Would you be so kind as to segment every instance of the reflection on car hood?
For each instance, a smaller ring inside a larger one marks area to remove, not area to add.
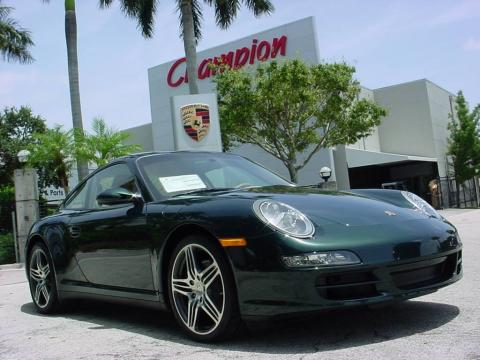
[[[304,213],[314,222],[318,225],[333,223],[338,223],[349,226],[364,226],[422,219],[427,219],[428,217],[410,208],[400,207],[391,203],[347,192],[342,192],[324,191],[311,187],[270,186],[272,187],[258,187],[218,193],[209,196],[224,197],[247,198],[253,200],[265,198],[266,199],[273,199],[291,205]]]

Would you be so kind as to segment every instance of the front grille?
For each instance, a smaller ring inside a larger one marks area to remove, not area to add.
[[[454,275],[454,273],[458,271],[457,267],[457,254],[452,254],[452,255],[418,263],[390,267],[391,277],[396,287],[402,290],[409,290],[419,288],[436,284],[447,280]]]
[[[330,300],[350,300],[374,297],[379,295],[375,285],[379,281],[372,272],[351,272],[353,273],[332,274],[319,276],[316,280],[316,286],[320,296]]]

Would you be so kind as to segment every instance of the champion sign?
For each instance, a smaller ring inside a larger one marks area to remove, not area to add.
[[[271,59],[275,59],[278,55],[285,56],[286,50],[287,36],[282,36],[279,38],[275,38],[270,42],[265,40],[258,42],[257,38],[252,40],[251,48],[245,47],[211,58],[207,58],[200,62],[197,71],[198,79],[203,80],[215,74],[213,70],[208,66],[211,64],[217,64],[222,63],[227,65],[228,67],[237,69],[249,64],[253,64],[257,61],[265,61]],[[179,66],[186,62],[186,58],[184,57],[174,62],[170,68],[167,75],[167,84],[171,87],[177,87],[188,82],[188,76],[186,70],[180,74]]]

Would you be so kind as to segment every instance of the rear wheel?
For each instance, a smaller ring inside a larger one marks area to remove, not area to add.
[[[169,268],[168,285],[170,303],[176,319],[187,335],[198,341],[214,341],[223,339],[233,334],[240,324],[236,294],[233,278],[231,271],[220,248],[211,243],[208,239],[198,236],[189,236],[180,241],[172,255]]]
[[[31,295],[35,306],[39,312],[45,314],[57,312],[60,307],[57,294],[55,274],[54,274],[52,261],[46,248],[42,243],[38,243],[31,249],[28,265],[28,277]]]

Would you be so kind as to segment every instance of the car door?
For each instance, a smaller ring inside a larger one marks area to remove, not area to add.
[[[96,199],[99,194],[106,190],[121,187],[135,193],[139,193],[138,186],[134,175],[126,163],[117,163],[100,171],[88,180],[88,185],[86,208],[81,211],[73,212],[69,226],[70,236],[75,247],[75,256],[81,270],[89,282],[95,285],[110,287],[114,290],[153,290],[153,284],[151,258],[151,238],[147,228],[146,215],[146,207],[144,203],[130,203],[111,206],[99,205]]]

